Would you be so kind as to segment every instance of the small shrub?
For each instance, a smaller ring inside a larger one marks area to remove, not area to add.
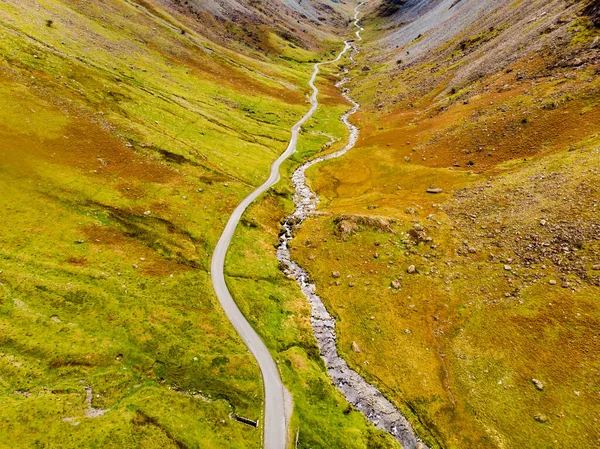
[[[49,19],[47,19],[46,22],[46,26],[50,28],[52,27],[54,23],[53,20]]]

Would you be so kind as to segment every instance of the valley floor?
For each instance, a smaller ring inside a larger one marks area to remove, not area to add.
[[[266,344],[295,403],[289,433],[297,447],[361,449],[400,447],[395,439],[371,425],[333,386],[311,327],[310,306],[293,279],[285,277],[276,255],[282,220],[293,210],[291,173],[306,160],[341,149],[349,136],[340,118],[351,106],[335,87],[345,66],[350,69],[352,95],[362,106],[352,119],[360,128],[360,138],[351,152],[308,169],[308,185],[320,196],[319,211],[301,225],[291,243],[291,257],[306,270],[336,324],[338,351],[352,368],[386,395],[430,448],[528,448],[597,447],[600,443],[600,30],[595,2],[503,2],[436,1],[393,1],[385,11],[372,0],[356,68],[345,58],[317,77],[320,107],[300,130],[297,153],[282,165],[282,180],[243,213],[225,261],[225,281],[241,311]],[[226,317],[211,287],[209,258],[233,209],[266,178],[270,165],[287,145],[290,127],[307,111],[307,82],[315,61],[332,59],[343,44],[328,26],[345,23],[357,2],[310,10],[334,21],[311,29],[225,26],[211,39],[196,28],[207,15],[150,1],[7,0],[0,5],[0,420],[0,447],[260,448],[262,431],[235,421],[235,415],[264,420],[259,368]],[[449,27],[430,25],[449,16]],[[299,14],[292,26],[306,26]]]

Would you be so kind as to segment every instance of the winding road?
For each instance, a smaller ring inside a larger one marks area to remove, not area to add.
[[[283,449],[287,447],[289,419],[293,408],[291,396],[282,382],[277,365],[266,346],[239,309],[227,287],[224,274],[225,257],[236,228],[244,212],[253,201],[279,181],[280,177],[279,171],[282,163],[295,152],[301,126],[314,114],[318,106],[318,89],[314,84],[321,65],[335,63],[351,48],[351,43],[346,41],[343,49],[333,60],[315,64],[313,73],[308,83],[313,92],[310,98],[311,109],[291,128],[291,138],[288,146],[284,153],[272,164],[269,178],[259,187],[250,194],[239,204],[230,217],[226,226],[215,248],[211,263],[211,279],[216,294],[224,310],[232,324],[257,361],[262,374],[265,398],[264,421],[264,449]],[[358,27],[359,8],[364,2],[355,7],[354,24]],[[357,38],[362,29],[359,27]]]

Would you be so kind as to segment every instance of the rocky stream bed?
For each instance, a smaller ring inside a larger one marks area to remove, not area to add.
[[[316,292],[316,285],[311,281],[307,272],[291,259],[288,243],[293,237],[294,230],[298,228],[305,219],[315,212],[319,201],[317,195],[306,185],[306,170],[315,164],[341,156],[353,148],[359,135],[359,129],[349,121],[350,117],[358,111],[360,105],[349,96],[350,90],[343,87],[349,78],[345,77],[335,85],[342,90],[342,95],[354,106],[340,118],[350,132],[347,145],[340,150],[314,159],[305,163],[293,173],[292,180],[295,189],[294,202],[296,207],[293,213],[285,219],[280,237],[280,244],[277,249],[277,256],[286,275],[296,280],[311,305],[311,324],[330,377],[348,401],[379,429],[387,431],[399,441],[404,449],[427,449],[426,445],[417,438],[409,422],[387,398],[374,386],[370,384],[355,371],[350,368],[344,359],[339,356],[336,344],[335,320],[328,312],[323,302]],[[354,25],[358,28],[356,41],[361,41],[358,13],[361,3],[356,9]],[[353,55],[357,53],[358,49],[353,41],[346,41],[351,50],[350,60],[354,63]],[[345,69],[345,75],[349,70]]]

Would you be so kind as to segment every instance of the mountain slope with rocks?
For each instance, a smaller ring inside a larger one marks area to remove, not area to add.
[[[330,313],[336,317],[340,353],[354,369],[379,388],[410,420],[430,447],[546,448],[598,444],[599,339],[600,249],[598,189],[600,169],[600,34],[596,1],[526,1],[410,0],[373,3],[366,21],[365,41],[350,87],[362,107],[356,121],[362,130],[356,147],[346,157],[323,164],[306,175],[321,200],[321,215],[305,222],[290,253],[307,270]],[[392,230],[379,229],[348,218],[365,216],[388,223]]]
[[[347,24],[350,9],[347,5],[329,0],[281,1],[212,0],[206,1],[193,0],[183,1],[159,0],[152,2],[145,0],[132,0],[132,2],[151,11],[159,10],[167,12],[180,20],[191,29],[215,42],[232,48],[249,50],[256,54],[266,54],[277,53],[276,41],[280,40],[287,41],[287,45],[294,45],[304,48],[316,49],[324,39],[330,38],[332,30],[342,28]]]

